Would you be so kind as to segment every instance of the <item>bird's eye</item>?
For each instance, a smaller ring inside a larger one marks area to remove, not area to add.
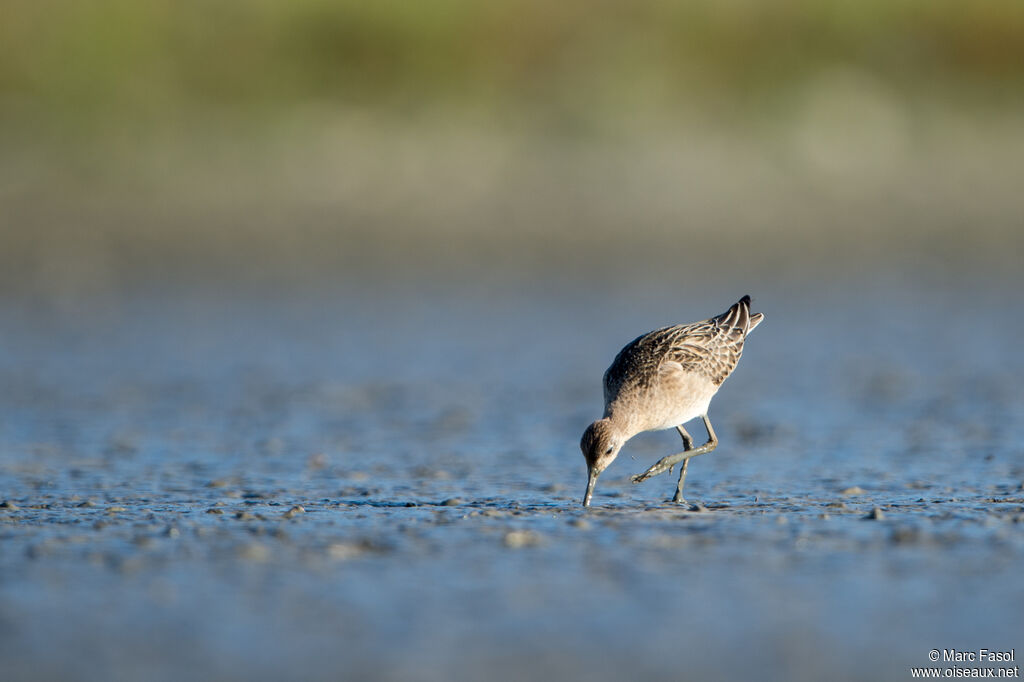
[[[606,449],[605,454],[611,454],[614,448],[611,446]]]

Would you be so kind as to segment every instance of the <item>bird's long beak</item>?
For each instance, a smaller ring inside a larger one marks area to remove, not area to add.
[[[588,467],[588,482],[583,502],[583,506],[589,506],[590,504],[594,489],[600,473],[600,471],[594,467]]]

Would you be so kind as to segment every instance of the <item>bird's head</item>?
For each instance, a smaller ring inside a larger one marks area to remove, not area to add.
[[[598,477],[614,460],[622,446],[623,442],[618,436],[609,419],[605,418],[594,422],[585,430],[581,440],[580,446],[586,461],[588,470],[588,482],[583,502],[583,506],[589,506]]]

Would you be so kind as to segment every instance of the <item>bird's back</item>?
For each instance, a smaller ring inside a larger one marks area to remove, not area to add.
[[[606,409],[624,394],[644,394],[665,380],[665,376],[677,376],[681,373],[703,378],[710,382],[716,390],[735,368],[741,356],[746,335],[763,320],[763,314],[750,314],[750,296],[745,296],[719,316],[691,324],[670,326],[647,333],[627,344],[618,354],[604,376],[604,388]]]

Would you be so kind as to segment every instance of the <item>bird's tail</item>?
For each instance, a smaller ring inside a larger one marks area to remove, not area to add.
[[[725,313],[720,317],[721,325],[729,327],[738,330],[742,330],[744,334],[748,334],[765,318],[762,313],[750,313],[751,298],[749,295],[745,295]]]

